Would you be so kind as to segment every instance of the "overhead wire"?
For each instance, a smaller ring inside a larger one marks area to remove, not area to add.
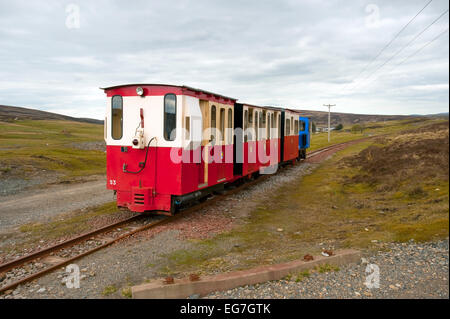
[[[385,62],[380,65],[372,72],[361,81],[364,81],[370,78],[394,58],[399,54],[406,48],[409,46],[419,37],[427,30],[439,20],[447,13],[448,13],[449,9],[448,9],[442,13],[431,23],[423,29],[417,34],[408,42],[386,60],[385,61]],[[350,93],[360,86],[362,82],[360,82],[360,83],[353,87],[353,89]]]
[[[422,46],[417,50],[413,52],[413,53],[409,55],[400,62],[395,65],[389,71],[384,74],[386,75],[392,73],[395,69],[414,56],[424,49],[429,45],[435,41],[447,32],[448,32],[449,28],[448,27],[443,31],[441,32],[436,36],[430,40]],[[369,82],[362,86],[363,87],[364,87],[374,82],[374,81],[379,78],[375,78],[375,79]]]
[[[355,78],[352,82],[347,83],[342,90],[343,90],[350,84],[348,83],[352,83],[361,76],[374,61],[391,45],[394,41],[420,14],[433,0],[431,0],[426,3],[424,7],[423,7],[417,12],[415,16],[410,19],[407,24],[402,27],[402,28],[378,53],[360,72]]]

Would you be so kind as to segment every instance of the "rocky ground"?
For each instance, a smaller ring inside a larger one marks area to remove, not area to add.
[[[261,284],[241,287],[223,292],[218,292],[210,294],[205,298],[340,298],[449,298],[449,239],[427,243],[408,243],[390,244],[381,251],[373,255],[367,255],[359,264],[350,264],[342,267],[337,271],[331,270],[327,272],[310,272],[309,276],[301,275],[300,280],[294,275],[288,280],[273,281]],[[368,289],[365,284],[367,274],[366,269],[370,263],[379,266],[379,288]]]
[[[98,177],[82,183],[49,185],[38,189],[29,190],[25,195],[23,192],[12,195],[0,197],[0,234],[12,228],[26,223],[45,220],[58,214],[89,207],[97,206],[114,200],[112,191],[106,189],[105,177]]]
[[[16,195],[19,193],[23,194],[33,189],[33,188],[42,187],[42,185],[56,183],[60,177],[58,173],[54,172],[50,172],[42,170],[35,172],[33,178],[26,178],[22,177],[18,174],[10,174],[13,176],[5,176],[0,173],[0,202],[6,201],[8,197]]]
[[[4,294],[0,295],[0,299],[42,298],[46,299],[63,298],[74,299],[97,298],[123,298],[122,290],[133,284],[140,283],[147,278],[155,277],[155,268],[162,260],[165,254],[177,249],[189,248],[189,243],[178,239],[178,231],[167,231],[157,235],[151,240],[136,241],[121,243],[109,248],[99,251],[80,260],[76,264],[80,271],[80,288],[68,288],[65,283],[66,278],[68,274],[64,268],[38,279],[37,281],[26,284]]]
[[[103,141],[93,141],[91,142],[85,142],[71,143],[70,146],[81,150],[89,150],[106,151],[106,143]]]

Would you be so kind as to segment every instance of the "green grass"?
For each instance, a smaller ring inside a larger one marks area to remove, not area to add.
[[[128,299],[132,298],[132,292],[130,287],[126,287],[128,288],[123,288],[121,292],[122,296],[126,298],[130,298]]]
[[[73,147],[73,143],[94,142],[99,142],[103,140],[103,125],[65,121],[43,121],[22,120],[13,122],[0,122],[0,171],[20,174],[26,178],[31,173],[44,170],[57,172],[64,178],[101,174],[105,174],[105,166],[106,160],[104,152],[93,150],[81,150]]]
[[[117,287],[116,287],[113,285],[105,287],[103,291],[102,290],[102,295],[104,296],[108,296],[116,292],[117,292]]]
[[[320,273],[324,273],[333,271],[336,272],[340,270],[341,269],[337,266],[328,264],[325,264],[317,266],[316,265],[315,270],[316,270]]]
[[[304,279],[309,277],[310,276],[310,272],[308,270],[304,270],[306,271],[303,271],[297,274],[295,281],[298,282],[300,282],[304,280]]]

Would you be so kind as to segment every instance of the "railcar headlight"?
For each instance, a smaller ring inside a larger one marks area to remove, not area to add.
[[[142,96],[143,96],[144,92],[143,88],[141,87],[137,87],[136,90],[137,95]]]
[[[136,146],[139,144],[139,140],[135,138],[136,139],[133,139],[132,143],[135,147]]]

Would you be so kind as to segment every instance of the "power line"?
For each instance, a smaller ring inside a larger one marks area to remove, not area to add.
[[[423,46],[412,54],[408,56],[394,67],[394,69],[405,62],[410,58],[417,54],[418,53],[430,44],[436,40],[444,34],[450,29],[448,28],[439,34],[434,38],[428,42]],[[393,69],[391,70],[392,72],[393,70]]]
[[[405,45],[403,46],[383,63],[380,65],[371,73],[363,79],[363,81],[369,78],[395,57],[402,51],[407,47],[434,24],[447,13],[448,13],[449,9],[445,11],[430,24],[426,27],[420,32],[411,40]],[[360,85],[356,85],[353,89],[354,90]]]
[[[385,49],[389,47],[392,43],[408,26],[412,21],[414,21],[417,16],[434,0],[430,0],[412,19],[410,19],[408,23],[387,43],[379,52],[363,69],[355,78],[354,80],[355,80],[360,77],[375,60],[383,53]],[[342,88],[345,89],[348,84]]]
[[[399,66],[417,54],[429,45],[446,33],[449,29],[450,28],[446,28],[445,30],[439,33],[439,34],[429,41],[424,45],[397,64],[390,70],[385,74],[388,74],[392,72]],[[369,85],[367,84],[371,84],[376,78],[370,82],[366,83],[363,87]]]

